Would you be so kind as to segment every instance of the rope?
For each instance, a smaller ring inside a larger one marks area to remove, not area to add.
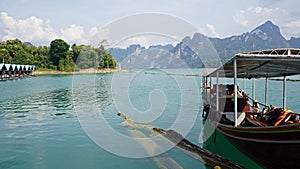
[[[253,102],[255,102],[264,107],[270,107],[270,106],[257,101],[257,100],[254,99],[247,95],[247,99],[248,98]]]
[[[248,98],[252,101],[257,103],[262,106],[266,108],[266,107],[271,108],[271,106],[266,105],[257,101],[258,100],[255,100],[252,98],[248,96],[246,97]],[[299,115],[300,115],[300,113],[297,113],[293,112],[294,114]]]

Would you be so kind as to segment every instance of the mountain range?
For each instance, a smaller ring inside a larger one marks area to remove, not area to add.
[[[199,33],[195,33],[192,37],[187,36],[174,46],[170,44],[166,45],[157,45],[146,48],[138,44],[130,45],[126,49],[118,48],[112,48],[108,50],[116,60],[124,69],[147,68],[191,68],[212,67],[219,65],[218,62],[225,62],[231,58],[237,53],[257,50],[279,48],[300,48],[300,37],[297,38],[293,37],[289,40],[286,40],[282,35],[278,26],[273,24],[271,21],[266,21],[265,23],[257,27],[252,31],[241,34],[221,39],[222,38],[216,38],[208,37]]]

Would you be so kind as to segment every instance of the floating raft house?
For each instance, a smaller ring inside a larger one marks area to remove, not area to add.
[[[34,71],[36,70],[36,66],[32,65],[28,65],[12,64],[2,64],[4,63],[0,64],[0,80],[7,80],[16,79],[24,77],[28,77],[35,76]]]

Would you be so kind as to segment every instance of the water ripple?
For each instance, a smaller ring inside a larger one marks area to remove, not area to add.
[[[38,93],[33,95],[15,98],[14,99],[5,101],[0,103],[0,119],[6,119],[9,127],[11,127],[42,125],[48,124],[50,119],[57,118],[70,118],[74,117],[74,115],[71,94],[71,89],[60,89],[58,90]]]

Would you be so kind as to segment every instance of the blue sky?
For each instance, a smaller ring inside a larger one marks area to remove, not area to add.
[[[181,0],[177,1],[171,0],[93,0],[79,0],[75,1],[59,0],[0,0],[0,40],[4,40],[18,38],[24,41],[29,41],[36,45],[48,45],[54,38],[61,38],[65,40],[69,43],[76,43],[78,44],[87,43],[90,38],[102,28],[127,16],[145,13],[159,13],[179,18],[191,24],[204,34],[211,37],[218,37],[222,38],[240,34],[250,31],[267,20],[271,20],[275,24],[279,26],[285,38],[288,39],[292,36],[296,37],[300,37],[300,12],[297,8],[300,3],[295,0],[228,0],[224,1],[220,0]],[[140,36],[131,41],[133,43],[141,43],[146,45],[152,43],[148,38]],[[155,25],[159,27],[165,25]]]

